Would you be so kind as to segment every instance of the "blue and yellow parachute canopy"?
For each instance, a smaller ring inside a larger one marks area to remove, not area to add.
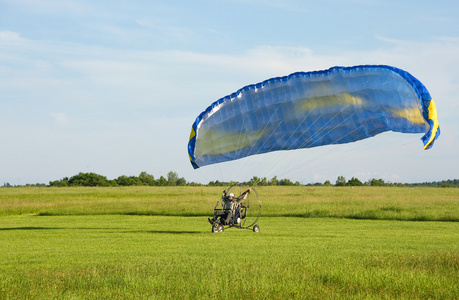
[[[381,65],[365,65],[350,67],[333,67],[327,70],[319,71],[294,73],[288,76],[273,78],[254,85],[249,85],[215,102],[199,115],[193,124],[188,145],[189,158],[194,168],[274,151],[316,147],[324,145],[348,143],[371,137],[386,131],[409,133],[426,133],[422,138],[425,149],[430,149],[440,133],[435,104],[425,86],[409,73],[398,68]]]

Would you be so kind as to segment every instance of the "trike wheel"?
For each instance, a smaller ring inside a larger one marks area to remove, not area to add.
[[[223,232],[223,226],[220,224],[216,223],[212,225],[212,232],[214,233]]]

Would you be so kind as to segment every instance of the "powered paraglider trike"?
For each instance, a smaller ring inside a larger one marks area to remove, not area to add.
[[[224,229],[233,227],[243,229],[251,229],[255,232],[259,232],[259,226],[256,224],[261,215],[261,201],[257,192],[254,188],[242,183],[235,183],[225,190],[221,199],[217,201],[217,203],[214,209],[214,215],[212,219],[209,218],[209,221],[212,225],[212,232],[216,233],[224,231]]]

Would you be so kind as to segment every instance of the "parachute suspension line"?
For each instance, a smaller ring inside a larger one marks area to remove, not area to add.
[[[302,125],[308,118],[312,110],[312,108],[306,116],[305,116],[301,122],[282,146],[281,148],[283,148],[290,140],[296,133],[298,130]],[[316,119],[308,128],[308,129],[317,122],[318,119]],[[299,136],[295,142],[302,136],[304,135],[303,133],[300,137]],[[290,147],[286,150],[290,150],[291,146]],[[317,105],[313,107],[315,109]]]
[[[337,161],[336,148],[325,148],[316,154],[324,156],[324,151],[336,154],[331,156],[325,155],[328,159],[323,161],[320,166],[325,168],[332,167],[345,166],[349,164],[348,159],[341,159],[352,153],[353,160],[357,156],[359,161],[372,158],[385,156],[391,153],[395,153],[399,151],[403,145],[412,144],[415,142],[413,141],[404,143],[401,145],[395,141],[394,137],[390,136],[390,143],[384,138],[378,141],[379,145],[375,144],[375,140],[367,139],[357,140],[359,144],[357,154],[355,147],[347,143],[347,145],[336,143],[343,139],[362,128],[363,128],[367,125],[363,122],[361,125],[334,141],[335,146],[340,145],[342,147],[339,153],[340,160],[339,158]],[[373,150],[370,152],[366,151],[370,146]],[[335,127],[335,128],[348,120],[346,119]],[[374,149],[379,149],[378,151],[374,151]],[[305,147],[305,144],[301,145]]]
[[[341,115],[344,110],[350,106],[350,104],[349,104],[345,106],[338,112],[326,123],[316,132],[298,148],[301,148],[306,147],[308,143],[309,143],[318,137],[320,137],[318,135],[323,133],[323,135],[322,136],[326,134],[325,130],[326,126],[330,123],[340,115]],[[344,123],[355,115],[356,113],[354,112],[347,118],[333,128],[332,129],[332,130],[335,129]],[[308,130],[310,128],[309,126]]]
[[[353,164],[367,161],[373,164],[375,158],[386,157],[390,157],[392,154],[398,156],[399,154],[405,152],[403,150],[404,145],[409,144],[414,145],[418,143],[417,139],[410,142],[402,144],[403,139],[394,135],[394,132],[386,132],[386,135],[376,139],[366,139],[355,142],[357,143],[335,145],[335,147],[329,148],[325,147],[324,150],[334,150],[336,146],[342,147],[339,153],[339,158],[337,155],[331,156],[331,159],[324,160],[320,167],[325,169],[330,168],[340,169],[344,167],[346,168]],[[381,178],[382,174],[366,174],[374,177],[372,178]],[[360,178],[362,182],[372,179],[370,178]],[[392,160],[387,159],[388,163]],[[335,174],[336,176],[344,174]]]
[[[244,118],[242,118],[241,128],[240,128],[238,141],[237,144],[238,148],[241,145],[242,133],[244,130],[246,131],[244,128],[245,118],[246,120],[245,116]]]
[[[283,122],[284,121],[280,121],[278,125],[274,128],[269,136],[265,141],[260,148],[261,150],[264,146],[268,141],[277,129]],[[259,154],[259,151],[257,151],[257,152],[253,154],[255,155]],[[271,151],[273,147],[271,147],[268,152],[270,152]]]
[[[283,121],[280,121],[278,125],[276,127],[272,132],[266,141],[263,144],[261,148],[260,146],[260,149],[263,148],[263,147],[272,135],[277,129],[281,124],[282,126]],[[259,152],[258,150],[256,154],[255,152],[255,155],[260,153]],[[268,164],[273,164],[273,162],[269,163],[266,164],[270,165]],[[271,147],[268,152],[271,152],[271,148],[272,149]],[[257,175],[259,175],[258,173]]]
[[[362,124],[353,130],[349,132],[345,135],[334,141],[335,144],[339,144],[338,142],[343,139],[355,132],[359,130],[365,126],[364,122],[363,124]]]
[[[323,156],[327,157],[327,159],[326,163],[328,163],[335,160],[334,158],[337,156],[336,152],[336,148],[332,148],[328,147],[330,148],[325,148],[320,151],[311,151],[313,152],[308,154],[308,162],[307,164],[308,166],[316,162],[316,158],[319,156]],[[353,130],[344,136],[334,141],[336,143],[334,144],[339,144],[337,142],[342,139],[365,126],[365,124],[362,124],[357,128]],[[289,168],[292,170],[286,170],[285,174],[289,174],[294,172],[293,168]],[[340,151],[339,154],[341,156],[346,153],[341,151]],[[326,155],[330,153],[334,153],[335,155],[334,156]],[[353,150],[347,150],[347,152],[351,152]],[[301,155],[298,151],[297,156]],[[311,155],[313,153],[316,155]],[[336,165],[336,163],[333,164]]]
[[[252,151],[258,141],[263,135],[266,129],[277,112],[277,110],[280,108],[276,108],[276,109],[272,115],[271,116],[269,120],[263,128],[261,132],[258,136],[255,142],[253,142],[253,144],[251,148],[247,151],[245,151],[243,155],[240,157],[245,157],[246,155]],[[271,132],[271,134],[270,137],[272,134]]]
[[[207,184],[212,180],[209,179],[214,176],[211,176],[211,177],[204,175],[206,174],[210,175],[209,172],[210,171],[203,172],[203,171],[198,169],[198,173],[201,177],[203,179],[207,182],[204,183]]]
[[[342,112],[348,108],[351,104],[349,104],[345,106],[338,112],[326,123],[309,138],[309,139],[302,143],[302,144],[299,148],[303,148],[308,147],[308,143],[309,143],[314,140],[314,139],[323,137],[329,131],[325,131],[327,125],[335,119],[340,115],[342,115]],[[356,114],[355,110],[351,115],[338,124],[334,127],[329,130],[332,131],[348,121],[350,119]],[[307,165],[309,165],[315,161],[310,157],[309,157]],[[336,142],[345,137],[341,137],[341,138],[334,140],[332,144],[336,144],[338,143]],[[319,152],[316,152],[316,155],[319,155]],[[321,150],[320,154],[323,155],[323,153]],[[364,124],[359,127],[359,128],[363,126],[364,126]],[[337,152],[333,151],[332,153],[336,153]],[[298,141],[299,137],[298,138],[295,142]],[[350,133],[346,134],[349,135]],[[290,150],[291,148],[287,149]],[[330,150],[331,152],[331,147]]]
[[[242,119],[242,120],[241,124],[238,136],[239,135],[237,143],[237,149],[242,143],[242,132],[247,130],[244,129],[245,118],[246,120],[245,115]],[[236,168],[238,167],[234,165],[236,164],[231,164],[231,172],[230,174],[233,179],[235,172],[235,167]],[[238,170],[236,170],[236,171],[240,171]],[[240,169],[239,167],[238,169]]]
[[[268,122],[266,122],[266,123],[259,135],[257,136],[256,140],[252,142],[252,146],[242,153],[240,157],[238,158],[246,157],[248,153],[250,153],[254,148],[258,141],[264,134],[273,117],[275,116],[279,108],[278,106],[275,111],[272,114]],[[240,166],[240,170],[243,169],[243,168],[246,170],[244,171],[248,172],[248,168],[245,168],[243,167],[245,166]],[[270,138],[275,131],[276,130],[272,130],[270,136]],[[276,129],[282,124],[282,120],[277,126]]]
[[[280,165],[282,165],[289,160],[289,158],[284,156],[281,161],[277,160],[271,160],[268,164],[268,170],[269,170],[265,175],[264,177],[269,176],[273,173],[275,169],[279,168]],[[297,132],[305,121],[307,120],[312,110],[312,108],[307,115],[305,116],[301,122],[296,128],[289,136],[281,147],[281,149],[284,148],[291,139]],[[274,146],[273,145],[268,151],[270,153]],[[311,123],[311,126],[317,121],[316,119],[312,125]],[[282,120],[281,122],[278,126],[282,124],[283,122]],[[313,108],[316,108],[316,104]]]
[[[320,134],[326,134],[325,127],[334,119],[352,104],[348,104],[335,114],[332,119],[319,129],[311,138],[306,141],[299,147],[300,149],[306,147],[308,143],[314,139],[315,137],[319,137]],[[330,153],[336,154],[336,148],[325,148],[320,151],[314,151],[308,155],[308,161],[307,165],[313,164],[316,160],[311,155],[313,152],[315,157],[319,156],[324,156],[324,151]],[[339,138],[334,141],[333,144],[338,144],[337,142],[350,135],[354,132],[364,127],[365,125],[363,122],[359,127],[346,134],[346,135]],[[347,122],[352,117],[358,113],[355,110],[350,116],[331,129],[332,130]],[[304,152],[297,151],[294,157],[298,157],[302,152],[304,155]],[[290,168],[293,170],[285,172],[287,174],[292,173],[294,169]],[[285,157],[284,162],[291,158]],[[314,121],[308,129],[315,123]],[[300,138],[299,136],[295,142]],[[271,170],[268,174],[273,172]],[[290,147],[288,150],[292,149]],[[327,154],[326,156],[330,158]],[[350,151],[352,150],[347,150]]]
[[[283,158],[279,163],[279,160],[271,160],[268,164],[267,162],[268,167],[267,168],[269,171],[268,170],[267,174],[271,174],[277,168],[284,163],[290,158],[286,157],[283,157]],[[286,140],[282,146],[280,148],[282,149],[292,138],[295,135],[302,125],[308,118],[312,110],[310,110],[308,114],[303,118],[301,122],[290,135]],[[259,149],[263,149],[264,145],[268,142],[272,135],[274,134],[278,127],[284,123],[283,121],[280,121],[276,127],[272,130],[270,135]],[[266,152],[271,152],[275,145],[274,145]],[[279,108],[277,108],[272,115],[271,118],[274,116],[278,109]],[[254,155],[259,154],[258,150]],[[311,126],[318,120],[315,120],[313,124],[309,125]],[[263,177],[270,176],[265,174]],[[317,105],[316,105],[312,108],[316,108]],[[264,130],[267,127],[265,126]]]
[[[320,134],[322,133],[326,134],[325,130],[328,124],[338,117],[342,112],[348,108],[352,104],[347,104],[339,111],[326,123],[315,133],[299,147],[296,148],[300,149],[303,148],[311,141]],[[270,167],[270,171],[268,171],[266,176],[271,176],[274,172],[276,170],[282,165],[284,165],[293,159],[285,154],[280,160],[274,161],[272,166]],[[287,144],[294,135],[294,134],[309,116],[309,113],[291,135],[284,145]],[[304,133],[299,136],[296,139],[287,150],[291,150],[293,146],[304,134]],[[342,124],[346,121],[354,116],[357,113],[354,111],[348,118],[336,126],[335,128]],[[318,117],[303,132],[307,132],[319,119]],[[297,151],[293,157],[298,158],[303,152]],[[314,160],[309,157],[307,166]]]

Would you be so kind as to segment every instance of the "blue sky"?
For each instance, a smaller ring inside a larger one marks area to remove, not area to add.
[[[394,182],[420,182],[459,178],[459,126],[457,92],[459,86],[459,1],[257,1],[146,1],[0,0],[0,184],[45,183],[81,172],[94,172],[112,179],[122,175],[137,175],[144,170],[158,178],[173,170],[189,181],[207,182],[211,180],[244,180],[256,176],[288,178],[305,183],[329,180],[334,182],[338,176],[357,177],[363,181],[373,178]],[[424,83],[436,101],[442,134],[432,150],[423,151],[419,135],[386,134],[350,145],[279,153],[193,170],[188,160],[186,148],[192,123],[198,114],[214,101],[246,85],[299,71],[308,71],[360,64],[388,64],[408,71]]]

